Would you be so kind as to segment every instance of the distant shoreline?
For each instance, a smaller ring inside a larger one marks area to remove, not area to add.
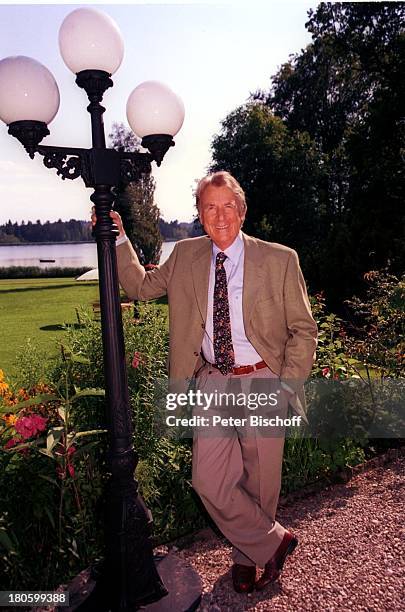
[[[10,243],[0,243],[0,247],[3,246],[7,246],[9,247],[14,246],[18,247],[25,246],[47,246],[67,244],[92,244],[96,241],[63,241],[61,242],[32,242]]]
[[[68,244],[72,245],[83,244],[96,244],[95,239],[90,241],[73,241],[51,242],[34,242],[12,243],[0,243],[0,247],[4,246],[7,247],[16,246],[14,247],[29,246],[44,246],[61,245]],[[168,239],[163,241],[164,243],[169,242],[177,242],[177,239]]]

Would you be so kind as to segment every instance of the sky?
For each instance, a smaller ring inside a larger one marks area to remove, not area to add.
[[[182,98],[185,106],[185,120],[182,128],[175,138],[175,147],[171,148],[159,168],[154,165],[153,173],[156,183],[155,200],[165,220],[191,221],[194,214],[193,190],[196,180],[204,176],[211,161],[211,144],[213,136],[219,132],[221,122],[232,110],[246,102],[251,93],[259,89],[269,90],[271,78],[292,53],[300,52],[311,40],[305,28],[308,9],[317,7],[315,2],[298,0],[280,2],[238,1],[225,0],[222,4],[212,2],[162,3],[151,2],[120,5],[88,3],[80,4],[0,4],[0,58],[16,55],[30,56],[44,64],[53,74],[58,84],[61,100],[58,114],[49,126],[50,134],[41,144],[89,148],[91,144],[90,117],[86,110],[88,102],[85,92],[75,85],[75,77],[64,64],[58,48],[58,31],[65,16],[75,9],[89,4],[95,9],[104,11],[116,21],[124,39],[125,53],[121,66],[113,76],[114,86],[106,92],[103,102],[106,136],[111,131],[112,122],[122,122],[129,128],[126,117],[126,102],[132,90],[144,80],[157,80],[166,83]],[[0,121],[0,223],[11,221],[89,219],[91,189],[86,189],[81,179],[61,181],[55,170],[45,169],[38,154],[32,162],[17,140],[8,135],[6,125]]]

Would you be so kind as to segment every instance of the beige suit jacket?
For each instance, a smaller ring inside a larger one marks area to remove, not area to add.
[[[243,314],[246,336],[258,353],[271,369],[296,392],[290,400],[293,410],[305,418],[303,384],[310,374],[316,349],[317,326],[312,316],[305,283],[299,264],[297,252],[280,244],[265,242],[242,233],[245,249],[244,261]],[[178,241],[168,260],[152,271],[146,273],[129,241],[117,247],[118,270],[120,283],[130,299],[149,300],[168,294],[170,339],[169,362],[169,376],[176,384],[188,381],[202,362],[200,354],[206,321],[209,277],[212,249],[212,242],[208,236]]]

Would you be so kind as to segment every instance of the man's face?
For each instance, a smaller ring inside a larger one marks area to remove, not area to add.
[[[200,199],[199,206],[200,210],[199,215],[200,221],[208,235],[218,247],[222,251],[229,247],[234,241],[238,234],[244,219],[239,210],[236,197],[232,190],[225,186],[219,187],[210,185],[204,189]]]

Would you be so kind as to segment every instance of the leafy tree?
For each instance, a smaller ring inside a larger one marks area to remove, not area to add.
[[[389,263],[394,274],[401,274],[405,257],[404,214],[404,122],[405,90],[403,76],[405,72],[405,3],[322,3],[310,14],[306,27],[312,35],[312,43],[300,53],[292,56],[272,79],[270,92],[257,92],[252,98],[256,117],[266,118],[267,127],[263,129],[249,112],[234,111],[223,122],[222,133],[213,140],[213,167],[232,170],[248,193],[250,210],[245,228],[261,236],[276,239],[298,248],[310,287],[316,290],[325,289],[329,308],[339,309],[342,300],[364,289],[363,275],[368,270],[383,267]]]
[[[325,152],[333,151],[346,136],[347,128],[355,125],[362,119],[375,95],[385,85],[397,91],[403,88],[400,78],[404,60],[400,53],[404,48],[405,3],[366,3],[320,3],[315,11],[310,10],[306,27],[312,35],[313,42],[301,54],[292,56],[274,77],[272,89],[265,99],[274,112],[285,120],[290,128],[309,132],[321,145]]]
[[[313,239],[320,233],[319,219],[322,215],[318,188],[322,175],[322,157],[307,133],[290,132],[281,119],[275,116],[269,108],[260,102],[252,102],[235,109],[222,123],[222,130],[213,140],[213,161],[210,171],[227,170],[242,184],[246,194],[248,207],[244,230],[261,238],[286,244],[299,250],[301,255],[305,252],[308,258],[307,265],[311,259]]]
[[[401,272],[405,254],[403,201],[404,195],[404,166],[403,161],[404,133],[403,110],[405,102],[404,76],[405,62],[405,3],[321,3],[315,11],[310,11],[307,26],[314,41],[306,50],[283,67],[275,78],[267,103],[274,112],[283,118],[291,130],[307,131],[327,156],[324,191],[327,222],[324,228],[325,240],[320,249],[320,273],[315,284],[325,286],[333,301],[360,289],[364,271],[391,263],[392,271]]]
[[[158,264],[161,252],[162,238],[159,229],[159,209],[154,203],[153,197],[154,193],[154,182],[152,178],[147,177],[138,182],[132,183],[123,190],[119,192],[116,202],[116,209],[122,214],[125,230],[131,242],[136,250],[142,264],[154,263]]]
[[[134,247],[142,264],[158,263],[160,258],[162,239],[159,229],[159,222],[160,212],[154,201],[154,193],[155,185],[153,177],[149,175],[143,175],[139,181],[131,183],[128,187],[121,185],[117,187],[116,192],[115,208],[121,215],[125,231]],[[112,132],[109,136],[111,146],[117,150],[136,151],[140,149],[140,140],[122,124],[113,123]]]

